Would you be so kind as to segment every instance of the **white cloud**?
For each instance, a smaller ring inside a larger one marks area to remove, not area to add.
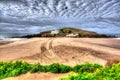
[[[80,28],[88,30],[95,31],[101,33],[120,33],[120,0],[1,0],[0,3],[0,32],[11,32],[26,33],[35,33],[46,30],[55,29],[63,27],[73,27]]]

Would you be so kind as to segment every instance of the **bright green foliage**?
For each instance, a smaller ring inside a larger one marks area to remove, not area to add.
[[[57,73],[65,73],[71,71],[73,69],[69,66],[61,65],[57,63],[53,63],[55,64],[52,64],[48,66],[47,67],[48,72]]]
[[[36,64],[32,65],[32,67],[30,71],[31,73],[40,72],[45,72],[58,73],[65,73],[71,71],[72,68],[69,66],[61,65],[57,63],[56,63],[49,65],[45,66],[39,65],[41,64]]]
[[[115,64],[112,66],[108,66],[101,68],[98,69],[92,73],[90,72],[79,72],[79,74],[77,76],[71,75],[68,76],[68,78],[63,78],[58,80],[120,80],[120,62],[119,64]]]
[[[102,66],[98,64],[93,64],[85,63],[87,64],[77,65],[73,68],[74,73],[75,72],[82,72],[80,73],[87,72],[94,72],[96,69],[101,68],[102,68]]]
[[[73,67],[68,66],[61,64],[56,63],[49,65],[44,66],[39,64],[40,63],[36,64],[29,64],[25,62],[17,61],[15,62],[0,62],[0,79],[7,78],[5,77],[17,76],[21,74],[24,74],[28,72],[34,73],[37,72],[44,72],[59,73],[66,73],[70,71],[73,71],[78,73],[78,75],[74,76],[76,75],[71,75],[67,78],[59,79],[62,80],[120,80],[120,62],[119,64],[115,64],[111,66],[102,67],[101,65],[95,64],[90,64],[88,63],[80,65],[77,65]]]
[[[63,78],[58,80],[100,80],[98,79],[97,79],[95,75],[90,73],[80,73],[76,76],[71,75],[70,74],[68,78]]]
[[[16,62],[12,63],[14,62],[0,62],[0,79],[2,79],[8,77],[17,76],[21,74],[24,74],[30,71],[31,73],[40,72],[44,72],[59,73],[66,73],[72,70],[72,67],[63,65],[61,64],[56,63],[49,65],[43,66],[38,63],[39,64],[29,64],[25,62],[17,61]]]
[[[15,63],[11,62],[6,63],[8,62],[6,62],[2,63],[4,62],[0,62],[0,79],[3,78],[12,76],[16,76],[22,74],[23,74],[30,70],[31,67],[29,66],[31,65],[25,62],[16,61]]]
[[[46,68],[43,66],[39,64],[33,64],[31,70],[30,71],[31,73],[40,72],[46,72]]]

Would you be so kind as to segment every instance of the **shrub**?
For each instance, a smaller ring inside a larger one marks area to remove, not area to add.
[[[56,63],[49,65],[43,66],[38,63],[36,64],[29,64],[25,62],[17,61],[15,62],[0,62],[0,79],[2,79],[8,77],[17,76],[21,74],[24,74],[30,71],[31,73],[40,72],[45,72],[60,73],[66,73],[70,71],[73,71],[78,73],[78,75],[71,75],[67,78],[59,79],[62,80],[119,80],[120,78],[120,63],[111,65],[111,66],[102,67],[101,65],[97,64],[90,64],[88,63],[80,65],[76,65],[76,66],[72,68],[72,67],[61,64]]]
[[[49,65],[47,68],[48,71],[54,73],[60,73],[60,65],[58,63],[54,63],[54,64]]]
[[[58,80],[119,80],[120,78],[120,62],[119,64],[115,64],[111,66],[107,66],[105,67],[99,68],[95,71],[93,73],[89,72],[82,72],[84,73],[79,72],[79,74],[75,76],[73,75],[68,76],[68,78],[63,78]],[[94,66],[98,66],[100,65],[96,65]]]
[[[47,71],[54,73],[64,73],[69,72],[72,68],[69,66],[61,65],[57,63],[53,63],[55,64],[52,64],[48,66],[47,67]]]
[[[46,72],[46,68],[43,66],[39,64],[36,64],[32,65],[32,67],[30,71],[31,73],[40,72]]]
[[[78,72],[83,72],[81,73],[86,72],[94,72],[96,69],[101,68],[102,68],[102,66],[97,64],[93,64],[85,63],[87,64],[77,65],[73,68],[73,71]]]
[[[11,62],[3,62],[5,63],[1,62],[0,63],[0,79],[7,77],[21,75],[19,74],[24,74],[30,70],[31,66],[31,65],[25,62],[17,61],[15,63]]]
[[[60,65],[60,70],[61,68],[60,73],[66,73],[72,70],[72,68],[70,66]]]

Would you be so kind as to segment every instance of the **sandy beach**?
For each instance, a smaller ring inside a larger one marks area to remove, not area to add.
[[[54,63],[58,63],[68,65],[73,66],[77,64],[82,64],[86,62],[94,63],[98,63],[102,65],[105,65],[107,60],[120,60],[120,41],[119,39],[105,38],[30,38],[32,39],[19,40],[12,42],[4,42],[4,46],[2,41],[1,43],[0,41],[0,61],[6,62],[7,61],[15,61],[20,60],[25,61],[31,63],[39,63],[45,65]],[[33,80],[34,77],[37,76],[35,80],[48,80],[47,77],[49,77],[49,80],[53,80],[54,77],[56,78],[54,80],[55,80],[59,77],[56,76],[49,76],[53,74],[46,73],[42,73],[42,75],[48,76],[46,77],[41,76],[40,77],[41,73],[29,74],[30,73],[23,75],[22,75],[18,77],[5,79],[5,80]],[[66,76],[66,74],[55,74],[59,76]],[[22,79],[21,78],[22,76]]]

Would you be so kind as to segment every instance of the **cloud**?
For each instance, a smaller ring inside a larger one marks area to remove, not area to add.
[[[118,0],[76,0],[0,0],[0,32],[3,33],[7,32],[10,33],[30,33],[28,34],[36,33],[47,30],[60,28],[65,27],[72,27],[89,30],[94,31],[100,33],[120,33],[120,1]]]

